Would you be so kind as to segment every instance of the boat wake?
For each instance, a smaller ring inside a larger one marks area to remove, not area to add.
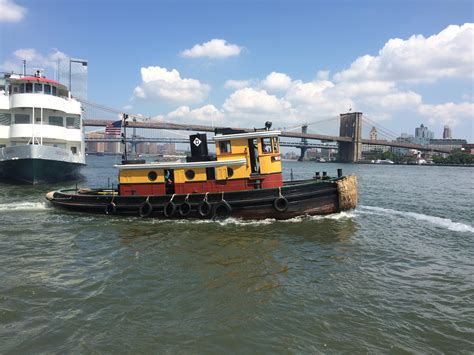
[[[10,203],[0,204],[0,211],[8,212],[9,211],[26,211],[45,210],[49,208],[50,208],[47,204],[46,202],[12,202],[14,203]]]
[[[231,217],[223,220],[215,220],[211,219],[201,220],[188,219],[178,220],[153,220],[152,223],[165,223],[188,224],[217,224],[221,226],[230,226],[234,225],[239,226],[260,226],[269,225],[277,223],[299,223],[311,221],[336,220],[345,220],[354,218],[357,215],[353,212],[342,212],[323,216],[300,216],[285,220],[278,220],[271,218],[260,220],[249,220]]]
[[[413,212],[401,211],[390,209],[372,206],[366,206],[360,205],[356,212],[363,213],[381,215],[386,215],[386,214],[404,217],[412,218],[416,220],[428,222],[435,225],[439,227],[445,228],[452,231],[461,232],[467,232],[474,233],[474,227],[470,225],[458,222],[455,222],[450,219],[427,215]]]

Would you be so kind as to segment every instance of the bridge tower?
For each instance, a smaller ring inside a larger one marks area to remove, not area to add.
[[[353,141],[349,142],[339,142],[338,157],[339,162],[356,162],[362,158],[362,145],[361,141],[362,137],[362,112],[352,112],[348,113],[340,114],[340,137],[351,137]]]
[[[307,138],[303,137],[301,140],[301,143],[302,145],[300,149],[301,149],[300,156],[298,159],[298,161],[303,161],[304,158],[307,150],[308,148],[306,147],[307,143]],[[302,133],[305,134],[307,133],[308,125],[306,125],[306,124],[302,126]]]

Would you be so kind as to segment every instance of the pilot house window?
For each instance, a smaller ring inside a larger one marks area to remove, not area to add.
[[[223,154],[227,154],[231,153],[231,142],[228,140],[224,141],[221,141],[219,144],[220,153]]]
[[[271,153],[272,151],[272,145],[271,138],[267,137],[268,138],[263,138],[261,139],[262,147],[262,152],[265,153]]]

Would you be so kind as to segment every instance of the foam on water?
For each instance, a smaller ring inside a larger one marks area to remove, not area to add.
[[[445,228],[452,231],[461,232],[467,232],[474,233],[474,227],[470,225],[458,222],[455,222],[450,219],[427,215],[413,212],[401,211],[390,209],[372,206],[365,206],[361,205],[357,211],[362,213],[377,214],[381,215],[386,214],[392,215],[412,218],[416,220],[428,222],[435,225],[439,227]]]
[[[0,204],[0,211],[17,211],[22,210],[26,211],[45,210],[51,207],[45,202],[13,202],[11,203]]]

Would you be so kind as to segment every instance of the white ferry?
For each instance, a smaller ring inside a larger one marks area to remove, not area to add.
[[[66,86],[42,76],[41,72],[37,71],[33,76],[24,76],[13,74],[6,74],[0,80],[0,179],[33,184],[54,182],[77,178],[81,167],[85,165],[85,150],[84,135],[82,127],[82,108],[80,102],[74,99]]]

